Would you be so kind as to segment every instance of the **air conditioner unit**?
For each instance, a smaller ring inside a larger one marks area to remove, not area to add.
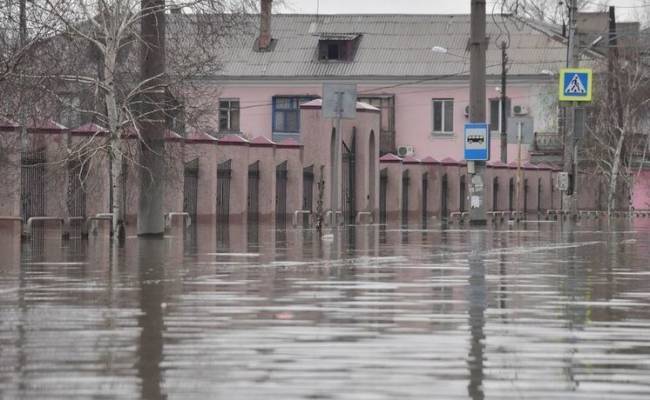
[[[527,108],[527,107],[520,105],[516,105],[513,107],[513,111],[514,115],[519,116],[527,115],[529,112]]]
[[[411,145],[405,145],[403,146],[399,146],[397,150],[398,156],[401,157],[413,156],[414,154],[414,147]]]
[[[465,117],[469,117],[470,111],[470,107],[471,106],[467,105],[464,110],[464,113]]]

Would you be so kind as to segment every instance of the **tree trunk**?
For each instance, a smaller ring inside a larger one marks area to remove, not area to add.
[[[140,148],[140,194],[138,204],[138,235],[162,235],[164,231],[163,201],[164,193],[164,136],[165,124],[164,105],[165,93],[164,89],[165,57],[165,17],[164,10],[165,0],[141,0],[141,11],[143,15],[141,21],[141,34],[142,38],[141,49],[141,80],[146,83],[142,99],[142,114],[139,119],[139,126],[142,137]]]
[[[113,237],[119,241],[123,224],[124,206],[123,202],[124,184],[122,177],[123,173],[123,160],[119,127],[119,120],[117,103],[114,82],[114,73],[117,57],[117,49],[108,42],[104,56],[104,81],[106,88],[104,99],[107,112],[108,126],[110,138],[109,149],[111,188],[112,208],[111,206],[112,220]]]
[[[617,146],[615,151],[610,180],[608,195],[607,206],[607,210],[609,216],[612,210],[616,208],[616,192],[618,177],[621,161],[621,154],[624,141],[626,135],[623,129],[618,139]]]

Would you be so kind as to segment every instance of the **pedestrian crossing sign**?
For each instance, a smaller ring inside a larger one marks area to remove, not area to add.
[[[562,101],[589,102],[592,100],[592,70],[585,68],[566,68],[560,70],[559,83],[559,100]]]

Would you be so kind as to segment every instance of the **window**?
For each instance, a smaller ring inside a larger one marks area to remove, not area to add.
[[[361,35],[357,34],[321,34],[318,44],[318,61],[352,61],[354,58],[354,53]]]
[[[233,132],[240,132],[239,118],[240,120],[240,108],[238,99],[224,99],[219,101],[219,132],[226,132],[228,131]]]
[[[77,127],[82,124],[81,107],[81,103],[80,99],[77,95],[69,93],[58,94],[61,102],[60,107],[60,112],[59,121],[64,125],[68,127],[73,128]]]
[[[433,99],[433,133],[453,134],[453,99]]]
[[[321,40],[319,43],[319,60],[324,61],[344,61],[348,59],[347,55],[350,42],[334,40]]]
[[[300,130],[300,112],[299,105],[315,98],[314,96],[273,96],[273,119],[272,123],[274,135],[279,134],[297,134]],[[292,137],[296,135],[288,135]]]
[[[500,97],[495,99],[490,99],[490,130],[493,132],[501,132],[501,122],[500,105],[501,101]],[[506,118],[509,118],[511,115],[511,102],[509,98],[506,98]]]
[[[377,96],[358,97],[358,101],[369,104],[380,109],[380,152],[383,154],[391,152],[395,153],[395,107],[394,109],[395,100],[394,95],[375,95]]]

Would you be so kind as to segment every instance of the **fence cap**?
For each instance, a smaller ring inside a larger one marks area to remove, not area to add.
[[[201,143],[212,144],[217,144],[217,139],[206,133],[198,130],[192,129],[187,135],[185,139],[185,143],[192,143],[197,144]]]
[[[497,161],[491,161],[487,163],[487,166],[493,168],[508,168],[508,165],[504,163],[499,160],[495,160]]]
[[[67,127],[51,119],[45,119],[43,120],[32,120],[27,126],[28,131],[42,133],[63,133],[69,130]]]
[[[165,141],[170,141],[181,142],[185,139],[181,135],[171,130],[166,128],[163,133]],[[133,126],[129,126],[123,130],[123,137],[129,139],[134,139],[139,137],[138,133]]]
[[[297,148],[301,147],[301,144],[293,138],[287,138],[276,144],[277,148]]]
[[[536,165],[539,170],[552,170],[553,168],[554,167],[546,163],[541,163]]]
[[[236,145],[243,146],[248,145],[249,142],[241,136],[240,135],[232,134],[228,134],[218,140],[218,144],[221,145]]]
[[[8,119],[0,117],[0,130],[8,131],[12,131],[17,129],[20,127],[15,121]]]
[[[253,147],[271,147],[275,146],[276,143],[269,139],[269,138],[262,136],[257,136],[250,141],[250,146]]]
[[[530,162],[526,162],[521,166],[525,169],[532,170],[537,170],[539,169],[538,166]]]
[[[441,164],[449,166],[460,166],[461,164],[457,161],[454,159],[450,157],[446,157],[440,161]]]
[[[381,157],[380,157],[379,161],[385,163],[400,163],[402,162],[402,158],[401,158],[396,155],[391,153],[388,153]]]
[[[100,135],[107,134],[108,130],[105,128],[93,123],[87,123],[69,131],[74,135]]]
[[[418,159],[412,156],[405,156],[407,157],[403,158],[403,163],[406,164],[420,164],[421,161]]]
[[[184,138],[176,132],[169,129],[165,129],[164,133],[164,137],[165,141],[182,142],[184,141]]]
[[[432,164],[430,165],[436,164],[440,164],[440,162],[434,158],[430,156],[424,157],[421,161],[422,164]]]

